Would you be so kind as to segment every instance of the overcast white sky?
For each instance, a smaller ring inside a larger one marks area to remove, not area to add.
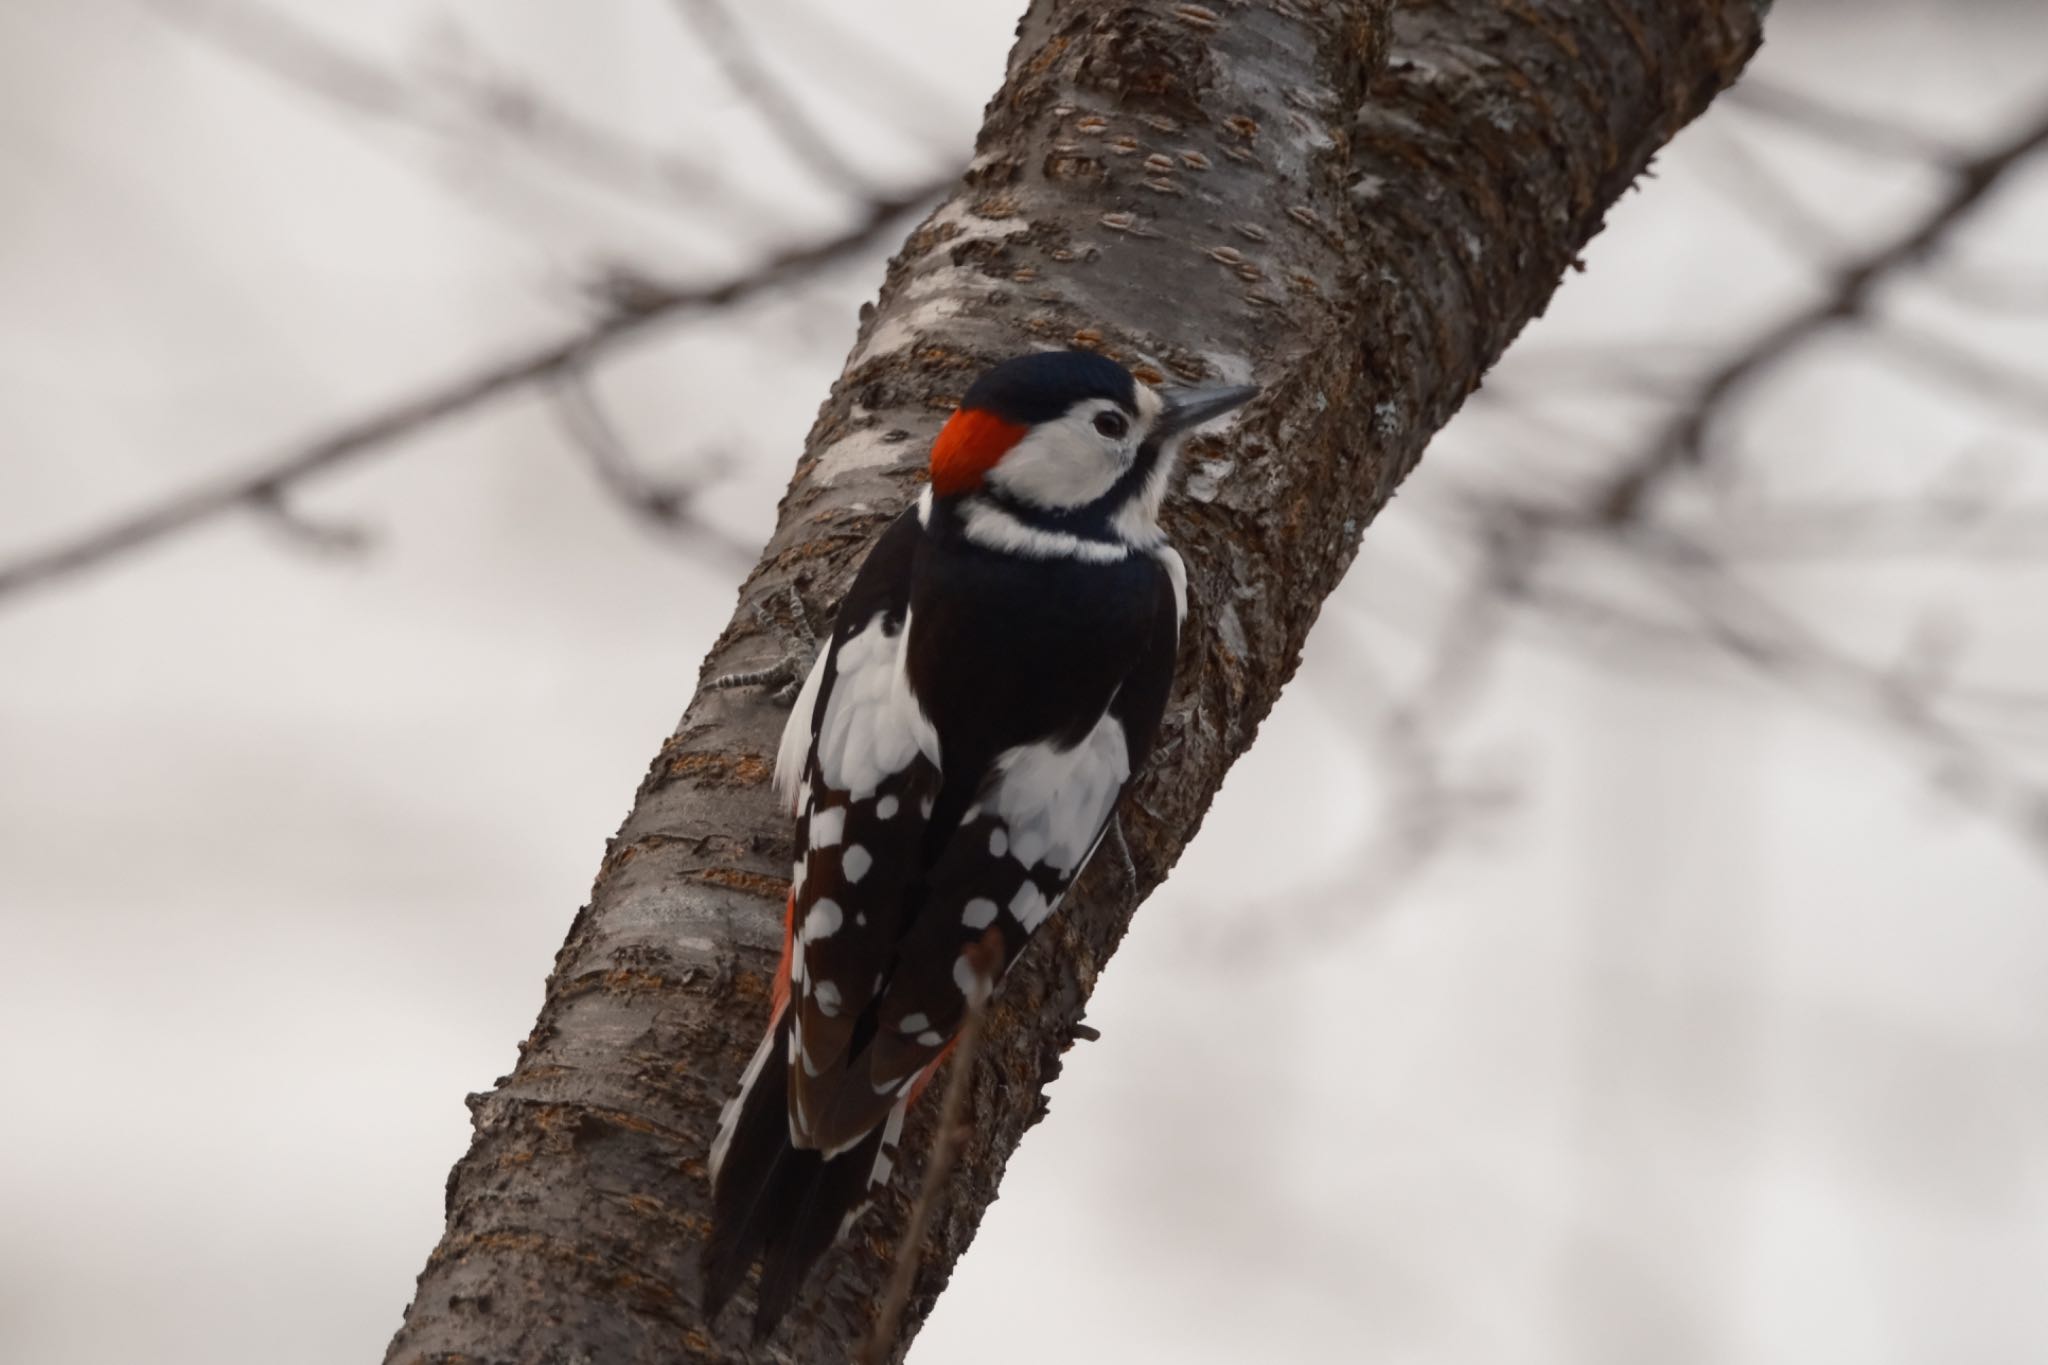
[[[1104,1039],[1076,1050],[912,1361],[1332,1360],[1487,1365],[2020,1362],[2048,1357],[2048,880],[2039,851],[1943,796],[1911,744],[1700,652],[1628,668],[1520,631],[1453,757],[1516,785],[1514,808],[1390,899],[1363,903],[1358,858],[1382,829],[1361,707],[1453,585],[1426,513],[1459,478],[1559,476],[1575,453],[1531,440],[1524,415],[1476,409],[1435,445],[1318,626],[1304,667],[1169,884],[1145,907],[1090,1009]],[[303,507],[375,534],[361,561],[324,560],[240,519],[0,611],[0,1359],[25,1365],[258,1361],[292,1340],[306,1365],[378,1358],[440,1227],[443,1178],[468,1138],[462,1096],[509,1069],[570,916],[732,600],[732,569],[634,526],[592,481],[537,402],[515,401],[316,486]],[[137,3],[12,0],[0,9],[1,560],[568,323],[577,279],[598,255],[707,275],[819,229],[828,212],[655,0],[570,11],[539,2],[284,7],[396,62],[514,68],[589,114],[747,182],[742,222],[572,190],[506,156],[343,115]],[[1911,214],[1936,182],[1721,111],[1686,136],[1614,217],[1526,347],[1734,339],[1799,297],[1802,262],[1741,200],[1734,156],[1759,155],[1848,241],[1872,240]],[[603,392],[651,465],[736,460],[705,511],[736,536],[759,537],[880,270],[881,254],[807,291],[659,338],[604,372]],[[2048,7],[1787,3],[1756,72],[1971,139],[2039,100]],[[1011,5],[897,1],[848,18],[919,79],[875,82],[788,0],[760,0],[749,19],[879,179],[905,184],[965,154],[1015,25]],[[1842,495],[1916,485],[1959,448],[2048,452],[2021,420],[1823,350],[1747,408],[1741,436],[1761,487]],[[1949,572],[1885,564],[1772,575],[1767,591],[1853,639],[1901,631],[1905,605],[1965,591],[1989,681],[2043,691],[2039,567]],[[2048,172],[2034,170],[1969,239],[1988,271],[2048,270],[2040,245]],[[1620,442],[1642,405],[1562,397],[1555,415]],[[2048,362],[2039,312],[1987,333],[2020,366]],[[1908,295],[1928,327],[1976,325]],[[1535,367],[1513,389],[1556,398]]]

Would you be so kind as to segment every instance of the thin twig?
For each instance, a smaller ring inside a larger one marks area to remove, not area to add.
[[[674,7],[685,23],[711,48],[727,81],[758,113],[777,139],[817,178],[855,197],[866,197],[875,192],[785,88],[768,71],[744,29],[720,0],[674,0]]]
[[[1992,314],[2031,316],[2048,313],[2048,276],[2043,276],[2032,263],[1989,264],[1955,259],[1946,259],[1930,263],[1925,275],[1926,283],[1955,301]]]
[[[1837,648],[1793,615],[1718,569],[1703,555],[1661,561],[1671,593],[1732,656],[1766,673],[1836,687],[1838,698],[1850,708],[1920,743],[1945,771],[1951,790],[1990,814],[2008,821],[2036,853],[2048,855],[2048,832],[2040,828],[2038,812],[2048,805],[2048,791],[1986,748],[1937,710],[1937,697],[1915,683],[1912,670],[1876,668]],[[1952,703],[1958,689],[1949,685],[1941,690]]]
[[[926,1231],[964,1140],[964,1112],[985,1012],[984,1007],[970,997],[966,1015],[950,1060],[948,1081],[923,1180],[897,1252],[891,1277],[875,1322],[874,1330],[860,1358],[865,1365],[882,1365],[891,1352],[901,1315],[908,1302],[921,1258]]]
[[[1843,246],[1840,234],[1793,189],[1744,138],[1737,136],[1733,130],[1716,126],[1719,141],[1703,141],[1707,157],[1701,162],[1707,178],[1724,180],[1729,201],[1757,221],[1791,253],[1803,261],[1822,261],[1838,254]]]
[[[1976,156],[1953,164],[1950,188],[1920,218],[1891,239],[1837,269],[1833,286],[1819,300],[1768,328],[1705,378],[1691,401],[1648,446],[1599,492],[1596,504],[1603,519],[1617,524],[1637,517],[1650,490],[1674,471],[1702,458],[1711,425],[1732,399],[1767,369],[1823,331],[1866,310],[1877,287],[1894,274],[1926,258],[1975,211],[2005,176],[2048,144],[2048,109],[2043,109],[2016,134]]]
[[[600,482],[631,512],[665,531],[682,534],[686,544],[711,548],[719,558],[739,568],[753,563],[759,546],[735,537],[699,516],[693,502],[729,466],[725,460],[703,460],[695,478],[658,483],[646,477],[628,452],[625,439],[603,409],[583,363],[572,361],[552,376],[553,406],[565,435],[585,453]]]
[[[842,22],[833,0],[764,5],[755,0],[746,7],[750,17],[763,17],[764,9],[781,11],[780,22],[773,22],[777,51],[786,56],[807,48],[809,73],[867,101],[895,105],[895,130],[937,154],[952,155],[964,144],[960,103],[892,42],[896,35],[873,24],[871,14],[849,6]]]
[[[1783,504],[1748,511],[1709,532],[1716,550],[1729,557],[1753,561],[1816,560],[1902,556],[1950,556],[1961,559],[2028,561],[2048,557],[2048,505],[2036,500],[2008,506],[1969,509],[1942,505],[1930,494],[1915,497]]]
[[[2010,369],[1957,343],[1943,340],[1924,328],[1908,333],[1884,327],[1870,329],[1869,337],[1883,354],[1915,369],[1931,379],[1968,392],[1982,400],[2004,407],[2037,423],[2048,424],[2048,377]]]
[[[531,86],[505,77],[446,69],[430,84],[391,70],[267,6],[186,0],[150,0],[151,8],[186,31],[289,86],[353,113],[475,145],[479,134],[502,136],[509,147],[547,170],[595,189],[699,216],[712,209],[735,227],[755,222],[773,210],[744,180],[730,180],[695,162],[601,126],[546,98]]]
[[[636,295],[632,309],[614,312],[571,333],[433,385],[259,462],[246,471],[197,486],[95,530],[0,566],[0,597],[50,583],[168,538],[230,511],[249,509],[299,481],[377,451],[597,355],[616,344],[689,312],[729,307],[856,256],[890,236],[899,218],[931,199],[942,187],[926,186],[909,196],[872,204],[854,226],[825,239],[780,253],[750,271],[717,283],[691,287],[649,286]]]
[[[1842,145],[1879,155],[1912,160],[1939,162],[1954,160],[1960,154],[1954,145],[1908,124],[1845,107],[1806,92],[1749,77],[1730,90],[1723,100],[1794,126]]]
[[[369,549],[374,539],[373,533],[363,525],[336,520],[312,518],[292,504],[279,489],[251,499],[252,509],[266,517],[273,528],[281,532],[294,544],[318,554],[352,557],[360,556]]]

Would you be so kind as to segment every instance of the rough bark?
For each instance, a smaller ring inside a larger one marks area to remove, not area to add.
[[[916,491],[925,443],[969,379],[988,362],[1049,343],[1097,346],[1156,380],[1257,380],[1265,391],[1226,438],[1198,439],[1167,522],[1191,569],[1191,614],[1159,751],[1122,816],[1137,879],[1114,857],[1099,858],[1000,992],[973,1076],[973,1129],[929,1239],[917,1290],[895,1346],[899,1357],[995,1194],[1006,1159],[1034,1121],[1095,980],[1145,894],[1166,875],[1295,666],[1305,635],[1377,510],[1509,340],[1541,308],[1611,204],[1667,139],[1734,78],[1760,38],[1756,0],[1432,0],[1388,16],[1384,0],[1191,4],[1039,0],[1030,7],[965,181],[906,243],[805,446],[770,543],[704,668],[707,676],[764,665],[782,648],[755,609],[784,614],[794,585],[822,624],[871,536]],[[541,1014],[512,1074],[472,1103],[476,1137],[448,1183],[448,1222],[388,1359],[617,1362],[748,1359],[743,1311],[707,1325],[697,1307],[697,1258],[708,1202],[703,1157],[718,1114],[762,1025],[779,942],[791,834],[766,785],[783,709],[757,693],[700,690],[656,759],[557,958]],[[806,1363],[848,1360],[868,1330],[922,1163],[914,1157],[762,1354]]]

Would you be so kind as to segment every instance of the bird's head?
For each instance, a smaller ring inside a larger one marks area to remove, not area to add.
[[[1154,390],[1114,361],[1088,351],[1066,350],[1029,354],[1000,363],[976,379],[930,450],[933,498],[973,511],[1005,515],[1032,526],[1084,536],[1138,543],[1157,538],[1156,518],[1180,439],[1200,425],[1238,407],[1258,391],[1251,386]]]

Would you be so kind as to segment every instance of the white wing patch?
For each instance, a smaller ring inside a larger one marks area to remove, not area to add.
[[[1034,933],[1054,909],[1055,903],[1049,901],[1034,882],[1026,880],[1009,903],[1009,911],[1027,933]]]
[[[938,735],[911,692],[904,657],[909,634],[910,618],[894,633],[885,630],[886,613],[878,612],[863,629],[838,645],[831,699],[819,727],[815,752],[822,785],[845,793],[854,802],[870,799],[883,780],[904,770],[919,753],[938,764]],[[787,755],[792,748],[786,736],[782,752]]]
[[[1044,742],[1005,751],[996,764],[1000,777],[983,803],[1007,828],[1009,853],[1027,868],[1043,863],[1071,877],[1091,852],[1131,771],[1124,726],[1112,715],[1105,713],[1082,743],[1064,750]]]
[[[806,760],[811,742],[812,721],[829,658],[829,650],[821,649],[797,697],[779,743],[774,772],[774,789],[784,808],[792,814],[796,813]]]
[[[837,847],[844,836],[847,812],[846,807],[833,807],[815,812],[810,820],[808,847],[813,850]]]

